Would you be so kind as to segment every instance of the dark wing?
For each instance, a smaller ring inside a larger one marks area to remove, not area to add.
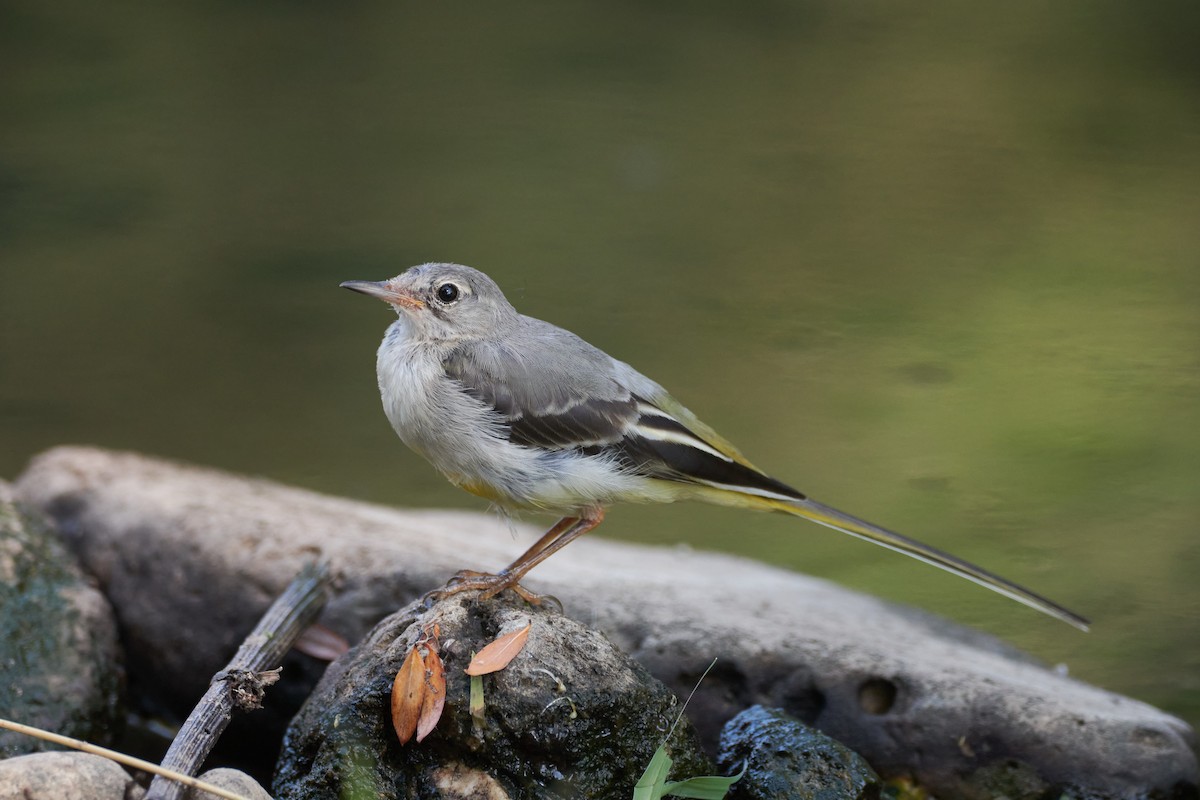
[[[629,435],[615,445],[625,462],[634,465],[638,473],[662,479],[702,484],[756,494],[765,494],[798,500],[804,498],[803,494],[760,471],[742,459],[733,457],[651,401],[635,396],[639,410],[639,416]]]
[[[443,358],[445,374],[460,383],[466,393],[496,410],[510,431],[510,440],[517,444],[552,449],[571,449],[608,446],[621,440],[637,418],[637,404],[629,391],[614,377],[612,359],[566,331],[547,325],[513,342],[465,343]]]
[[[698,421],[689,427],[668,409],[679,405],[668,398],[661,403],[633,393],[620,378],[619,371],[625,367],[566,331],[547,325],[534,335],[515,342],[465,343],[447,355],[442,367],[469,395],[495,409],[509,430],[509,440],[518,445],[556,450],[576,450],[586,454],[607,454],[631,473],[654,478],[802,500],[802,494],[756,469],[719,437],[703,435],[709,429]]]
[[[633,408],[633,399],[625,400],[582,400],[557,413],[536,414],[527,412],[518,418],[509,418],[510,438],[515,444],[550,449],[608,448],[624,436]]]

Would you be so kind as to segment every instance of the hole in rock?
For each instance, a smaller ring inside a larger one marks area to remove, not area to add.
[[[870,678],[860,686],[858,695],[860,706],[865,712],[875,715],[886,714],[893,706],[896,700],[897,688],[892,681],[882,678]]]

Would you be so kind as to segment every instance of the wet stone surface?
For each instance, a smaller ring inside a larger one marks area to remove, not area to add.
[[[864,759],[844,745],[778,710],[755,706],[742,712],[729,721],[722,733],[719,766],[726,774],[745,768],[745,774],[728,795],[729,800],[873,800],[879,797],[883,784]]]
[[[278,766],[275,795],[302,800],[362,796],[385,798],[507,797],[568,798],[627,797],[681,711],[676,697],[601,635],[547,608],[531,608],[506,596],[480,603],[472,593],[450,597],[426,611],[414,604],[383,621],[365,640],[334,664],[289,729]],[[424,741],[400,745],[391,724],[389,704],[393,679],[420,632],[437,624],[446,678],[445,710],[435,730]],[[463,672],[472,655],[498,636],[526,625],[532,626],[525,647],[506,668],[482,677],[485,707],[481,715],[473,717],[469,709],[469,679]],[[711,774],[712,767],[701,753],[687,720],[678,724],[668,742],[677,777]]]
[[[116,627],[109,603],[85,578],[46,520],[14,503],[9,485],[0,482],[0,699],[0,716],[61,734],[100,743],[110,742],[119,727],[122,677]],[[9,731],[0,731],[0,758],[49,749],[43,741]]]

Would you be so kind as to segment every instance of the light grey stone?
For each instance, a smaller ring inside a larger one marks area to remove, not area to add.
[[[117,763],[99,756],[80,752],[44,752],[20,756],[0,761],[0,800],[140,800],[145,793]]]
[[[1048,783],[1075,787],[1094,797],[1135,797],[1196,787],[1197,768],[1189,726],[1155,708],[1057,674],[982,634],[817,580],[746,560],[673,548],[642,547],[594,539],[576,542],[536,571],[526,586],[558,596],[571,616],[602,631],[678,693],[685,693],[714,656],[720,659],[689,711],[711,742],[726,719],[756,702],[776,706],[831,735],[863,755],[883,777],[908,773],[934,794],[967,791],[972,774],[1007,763],[1027,766]],[[197,696],[246,630],[305,561],[322,554],[342,576],[341,591],[328,608],[325,623],[354,641],[385,614],[464,567],[492,569],[509,562],[539,531],[518,526],[515,542],[505,521],[490,516],[436,511],[400,511],[136,455],[81,448],[60,448],[37,457],[17,484],[19,496],[54,516],[119,610],[137,658]]]
[[[198,776],[200,780],[239,795],[247,800],[272,800],[270,794],[255,780],[245,773],[235,769],[225,768],[214,768]],[[197,789],[192,788],[187,790],[185,796],[187,800],[212,800],[215,796],[210,793]]]

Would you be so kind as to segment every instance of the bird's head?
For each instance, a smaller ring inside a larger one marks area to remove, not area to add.
[[[518,316],[494,281],[482,272],[463,265],[447,263],[428,263],[414,267],[391,279],[379,282],[361,281],[345,281],[341,287],[372,296],[389,303],[401,318],[407,321],[416,335],[430,340],[448,340],[484,337],[495,333]]]

